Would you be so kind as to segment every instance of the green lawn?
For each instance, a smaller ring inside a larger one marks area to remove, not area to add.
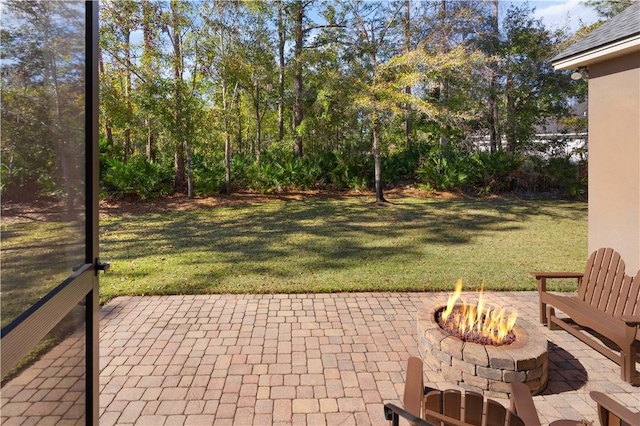
[[[490,290],[534,290],[535,284],[528,272],[534,270],[583,270],[587,255],[587,204],[583,202],[494,198],[488,199],[446,199],[400,198],[385,208],[367,204],[371,197],[344,197],[330,199],[310,198],[300,201],[275,201],[230,207],[203,208],[195,211],[133,214],[104,218],[101,223],[101,258],[111,263],[111,271],[101,278],[101,301],[121,295],[227,293],[289,293],[306,292],[451,290],[457,279],[462,278],[466,289],[478,288],[482,283]],[[568,290],[575,288],[572,284],[556,283],[555,289]]]
[[[85,255],[84,242],[84,222],[58,219],[36,220],[3,220],[0,229],[2,240],[0,252],[0,262],[2,266],[0,307],[1,317],[0,325],[5,326],[23,312],[52,290],[69,276],[79,260],[81,265]]]

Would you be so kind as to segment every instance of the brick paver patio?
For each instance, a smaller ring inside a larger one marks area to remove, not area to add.
[[[265,295],[212,295],[115,298],[101,309],[101,425],[226,425],[386,425],[382,407],[385,402],[399,403],[402,396],[407,357],[418,354],[416,336],[416,315],[424,300],[444,304],[448,295],[444,293],[347,293],[339,294]],[[521,326],[524,322],[532,335],[549,339],[549,382],[545,392],[533,398],[544,424],[560,418],[585,419],[598,424],[595,406],[588,395],[591,390],[601,390],[633,410],[640,410],[640,390],[620,380],[620,367],[564,331],[550,331],[537,322],[538,298],[535,292],[498,292],[489,294],[493,303],[518,310]],[[3,407],[19,407],[21,422],[2,416],[13,424],[35,424],[28,408],[39,402],[26,397],[17,384],[8,384],[12,395],[23,396],[19,402],[3,394]],[[439,374],[426,369],[425,384],[441,389],[453,387]],[[23,388],[34,387],[24,380]]]

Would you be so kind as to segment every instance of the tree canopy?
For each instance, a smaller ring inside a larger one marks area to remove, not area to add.
[[[363,1],[359,0],[193,1],[112,0],[101,2],[100,72],[101,178],[105,194],[136,194],[143,197],[176,192],[205,195],[245,188],[272,191],[290,187],[375,188],[377,201],[383,201],[382,188],[391,183],[419,183],[435,188],[466,189],[467,184],[489,192],[516,188],[503,182],[519,174],[519,185],[528,190],[536,185],[523,178],[523,163],[534,148],[535,134],[548,122],[571,116],[571,109],[585,97],[585,81],[573,82],[566,73],[553,71],[548,61],[574,35],[565,30],[548,30],[526,4],[513,4],[498,17],[498,1]],[[26,152],[22,141],[42,123],[56,122],[49,108],[27,112],[35,127],[19,130],[15,116],[30,94],[52,86],[29,77],[30,68],[47,58],[47,45],[29,37],[28,27],[40,21],[18,1],[5,1],[7,9],[25,15],[22,25],[3,28],[3,103],[2,130],[3,194],[22,188],[37,175],[56,181],[43,153],[52,148],[40,140]],[[596,7],[611,10],[612,2],[592,1]],[[548,166],[547,158],[528,165],[529,169]],[[21,161],[31,164],[32,171],[20,171]],[[76,98],[51,92],[69,102]]]

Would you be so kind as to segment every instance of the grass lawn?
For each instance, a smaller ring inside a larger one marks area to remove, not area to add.
[[[83,220],[76,221],[52,217],[25,218],[29,213],[22,217],[11,216],[1,218],[0,231],[2,238],[0,261],[2,265],[0,308],[1,316],[0,325],[4,327],[12,320],[43,297],[61,283],[71,274],[73,267],[83,262],[85,254],[84,241],[85,226]]]
[[[374,291],[424,291],[451,290],[458,278],[463,279],[465,290],[479,288],[483,283],[488,290],[534,290],[536,285],[527,272],[534,270],[583,270],[587,256],[587,203],[574,201],[489,198],[484,199],[403,197],[394,199],[388,207],[377,207],[368,203],[373,199],[368,196],[307,197],[297,200],[278,198],[272,200],[178,211],[109,214],[101,220],[101,258],[111,263],[111,271],[101,278],[101,302],[120,295],[200,294],[209,293],[276,293]],[[550,284],[551,289],[572,290],[576,284],[559,282]]]

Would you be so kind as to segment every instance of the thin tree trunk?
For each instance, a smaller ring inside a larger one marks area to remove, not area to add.
[[[187,176],[187,194],[189,199],[194,198],[195,194],[194,182],[193,175],[193,165],[192,161],[191,148],[189,142],[185,140],[184,144],[186,156]]]
[[[498,150],[500,143],[500,135],[498,127],[499,120],[498,109],[497,91],[498,89],[498,65],[494,62],[490,66],[491,76],[489,99],[489,127],[490,149],[492,153]],[[493,0],[492,33],[491,37],[493,50],[494,55],[497,51],[499,40],[499,18],[498,14],[499,8],[499,0]]]
[[[132,149],[131,142],[131,121],[133,114],[131,99],[132,94],[131,91],[132,87],[131,70],[131,49],[130,38],[131,34],[130,17],[125,17],[125,26],[124,31],[125,43],[124,48],[125,52],[125,105],[127,113],[127,120],[124,135],[123,161],[127,162]]]
[[[506,102],[507,128],[505,132],[507,141],[507,148],[508,152],[513,153],[516,151],[516,143],[517,145],[515,130],[515,100],[512,92],[513,90],[513,77],[510,75],[508,75],[505,89],[506,93]]]
[[[222,86],[222,90],[223,110],[224,116],[225,138],[224,154],[225,170],[225,184],[226,194],[229,195],[231,194],[231,177],[230,162],[231,148],[229,122],[229,118],[227,108],[227,94],[226,83],[223,79]]]
[[[376,203],[384,203],[386,200],[383,195],[382,170],[382,166],[380,150],[380,122],[379,113],[377,109],[377,105],[374,104],[372,115],[372,134],[373,140],[372,147],[372,151],[374,159],[374,182]]]
[[[223,79],[222,86],[222,97],[224,118],[225,140],[224,152],[225,172],[225,184],[226,194],[230,195],[232,191],[231,184],[231,164],[230,160],[231,152],[231,139],[230,128],[228,94],[225,81]],[[237,83],[234,92],[234,97],[237,90]]]
[[[52,135],[53,145],[62,175],[63,184],[66,191],[65,205],[67,214],[69,218],[73,217],[73,209],[75,201],[75,191],[73,187],[73,179],[71,174],[68,141],[70,137],[66,135],[61,103],[62,99],[61,86],[58,79],[57,61],[55,48],[50,31],[53,25],[51,18],[51,7],[48,3],[45,9],[44,16],[40,17],[44,23],[43,27],[44,33],[44,59],[45,73],[44,82],[46,90],[50,89],[46,86],[52,86],[53,90],[54,104],[54,123]]]
[[[185,187],[185,162],[184,141],[181,136],[184,130],[184,118],[181,113],[182,101],[182,61],[181,42],[179,29],[177,5],[175,0],[171,1],[173,36],[172,41],[174,53],[174,90],[175,102],[174,107],[175,131],[174,135],[175,141],[174,145],[175,147],[175,179],[174,183],[176,191],[182,192]]]
[[[147,127],[147,139],[145,152],[147,161],[155,161],[155,152],[154,148],[155,144],[155,134],[150,123],[151,120],[148,116],[145,120],[145,124]]]
[[[142,64],[147,67],[148,70],[151,70],[151,58],[154,52],[154,47],[152,26],[154,21],[153,16],[154,10],[149,0],[142,0],[142,10],[143,18],[142,20],[144,47]],[[148,162],[155,160],[155,152],[156,134],[154,126],[154,118],[149,114],[147,113],[144,121],[147,128],[146,157]]]
[[[241,101],[241,92],[242,91],[238,90],[235,95],[235,102],[237,121],[237,125],[236,142],[235,146],[238,148],[242,147],[242,151],[245,155],[247,151],[245,146],[242,142],[243,124],[242,120],[241,107],[240,103]]]
[[[404,35],[404,45],[405,53],[409,53],[411,50],[411,32],[410,9],[410,0],[405,0]],[[404,129],[407,149],[412,149],[412,140],[411,136],[412,130],[412,111],[411,104],[407,103],[405,106],[405,116]],[[411,86],[406,86],[404,91],[409,97],[411,94]]]
[[[294,101],[293,116],[294,150],[294,154],[299,157],[303,157],[303,145],[301,136],[298,130],[303,118],[303,108],[302,104],[303,100],[302,58],[303,48],[303,29],[304,7],[301,0],[297,0],[294,4],[294,36],[295,40],[294,49]]]
[[[261,147],[261,127],[260,104],[260,87],[258,82],[256,80],[255,85],[254,108],[255,119],[256,123],[255,146],[256,161],[260,161]]]
[[[441,23],[442,29],[441,46],[440,46],[443,52],[447,51],[446,29],[447,13],[447,0],[441,0]],[[440,82],[440,101],[442,105],[447,101],[448,97],[448,91],[449,87],[446,78],[443,78]],[[448,145],[447,126],[442,131],[440,138],[440,144],[443,148]]]
[[[278,0],[278,16],[277,20],[278,34],[279,71],[278,94],[278,140],[281,141],[284,137],[284,101],[285,79],[285,32],[283,18],[283,11],[282,0]]]
[[[110,150],[110,155],[113,156],[114,152],[114,145],[113,134],[109,118],[107,114],[103,114],[103,120],[107,145]],[[104,64],[101,50],[99,53],[99,72],[100,76],[104,77],[105,75]]]

